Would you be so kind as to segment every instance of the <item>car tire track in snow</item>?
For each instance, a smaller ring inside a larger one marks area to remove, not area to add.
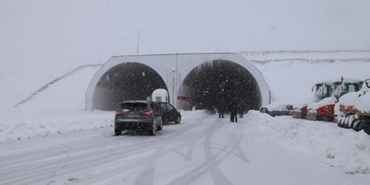
[[[192,126],[193,133],[189,132],[194,136],[190,137],[189,138],[187,134],[187,139],[180,137],[174,145],[172,140],[167,140],[163,143],[161,143],[161,146],[155,151],[151,157],[153,160],[150,161],[151,164],[148,165],[148,167],[144,167],[144,169],[137,177],[135,183],[136,185],[144,184],[148,185],[153,184],[154,175],[156,164],[158,160],[169,154],[176,153],[182,156],[179,151],[180,149],[188,148],[186,157],[184,157],[184,161],[191,159],[192,152],[191,154],[190,152],[200,140],[209,135],[213,133],[223,126],[219,124],[214,124],[208,125],[202,130],[198,129],[203,127],[194,128],[194,123]],[[202,119],[199,125],[201,125],[209,121],[208,119]],[[141,178],[145,176],[147,178]],[[183,134],[187,132],[181,133]],[[213,115],[209,116],[210,117]]]
[[[100,134],[102,138],[95,136],[87,136],[77,137],[72,141],[65,138],[62,144],[52,145],[49,143],[39,148],[27,149],[24,151],[19,151],[14,155],[4,155],[6,161],[1,162],[0,173],[1,178],[0,183],[11,184],[30,184],[52,179],[57,178],[68,179],[72,177],[77,178],[81,181],[86,181],[90,183],[95,183],[101,181],[100,176],[123,176],[126,172],[139,169],[143,171],[137,175],[137,184],[153,184],[156,167],[156,163],[161,159],[172,154],[181,155],[181,150],[187,149],[187,157],[183,158],[184,161],[191,159],[193,148],[199,145],[203,138],[207,138],[211,139],[213,134],[218,130],[227,126],[222,123],[216,123],[211,119],[213,115],[209,115],[190,124],[173,125],[171,132],[167,132],[165,129],[157,135],[159,137],[143,136],[127,136],[107,138],[107,130]],[[90,169],[95,169],[94,177],[88,175],[84,177],[82,172]],[[131,161],[129,156],[135,156],[143,154]],[[230,147],[228,145],[225,152],[221,152],[218,156],[228,151]],[[101,169],[96,169],[100,166],[107,166]],[[213,148],[207,148],[206,151],[211,151]],[[109,167],[104,164],[113,164]],[[209,143],[212,141],[208,141],[204,143]],[[153,146],[149,149],[147,146]],[[214,159],[208,159],[209,162]],[[80,173],[80,175],[71,175]],[[227,158],[230,154],[225,155]],[[214,155],[210,153],[206,155]],[[59,182],[55,180],[51,180],[55,182]],[[35,140],[41,140],[41,138]]]
[[[57,175],[61,175],[93,167],[116,160],[118,160],[137,153],[145,152],[148,142],[146,141],[129,146],[125,148],[120,146],[122,143],[111,141],[113,140],[120,139],[112,136],[111,138],[100,138],[96,142],[95,140],[88,142],[90,139],[83,137],[82,141],[78,140],[74,143],[70,143],[69,141],[61,146],[56,146],[46,147],[41,150],[19,152],[21,155],[15,155],[5,156],[10,161],[1,163],[0,170],[0,185],[4,182],[7,184],[28,184],[49,178],[57,174],[52,171],[58,171]],[[134,140],[139,137],[130,137]],[[156,140],[150,140],[151,144]],[[109,146],[105,146],[108,142]],[[27,157],[28,154],[31,157]]]
[[[209,132],[206,136],[204,140],[204,145],[203,145],[206,161],[194,168],[189,172],[180,177],[178,177],[173,181],[169,184],[190,184],[206,174],[209,173],[212,179],[214,184],[226,185],[233,184],[223,172],[220,168],[219,165],[231,155],[235,152],[239,154],[238,157],[244,162],[249,162],[248,158],[246,157],[244,153],[240,148],[240,143],[243,139],[243,132],[240,132],[240,130],[244,130],[244,123],[233,123],[233,130],[230,134],[230,139],[227,144],[220,148],[213,147],[212,138],[215,133],[218,129],[224,128],[230,126],[228,122],[223,121],[222,123],[214,123],[219,126],[217,130],[213,130],[213,132]],[[212,150],[217,149],[218,153],[215,154]]]
[[[151,146],[154,148],[158,146],[160,147],[150,156],[145,155],[141,157],[137,157],[137,159],[120,165],[116,167],[110,167],[109,169],[99,172],[95,173],[93,177],[86,177],[79,180],[86,180],[90,183],[95,183],[101,180],[96,177],[109,175],[110,176],[120,176],[127,171],[131,171],[141,167],[142,170],[141,175],[136,175],[139,179],[136,184],[152,184],[153,182],[152,178],[151,178],[154,171],[153,167],[156,161],[172,153],[177,153],[178,150],[188,147],[190,143],[194,143],[204,136],[202,136],[210,130],[205,130],[203,131],[199,129],[201,125],[196,126],[195,128],[194,123],[190,124],[186,124],[182,123],[181,125],[173,125],[174,128],[178,129],[171,133],[161,133],[166,132],[164,128],[157,136],[159,137],[148,137],[155,139],[141,143],[136,143],[135,147],[125,148],[126,155],[138,155],[144,152],[148,149],[140,145]],[[188,136],[188,134],[194,135],[191,140],[183,139],[175,139],[180,136],[185,134],[184,133]],[[143,151],[132,153],[141,148]],[[208,125],[202,127],[208,128]],[[124,171],[121,169],[128,169]]]

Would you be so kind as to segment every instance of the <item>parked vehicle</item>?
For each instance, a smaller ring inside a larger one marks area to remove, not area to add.
[[[114,129],[115,135],[120,135],[123,130],[144,130],[149,131],[149,135],[155,135],[156,130],[162,130],[163,126],[163,123],[161,110],[162,110],[158,104],[154,102],[146,100],[131,100],[122,102],[119,109],[115,111],[115,116]]]
[[[162,121],[166,123],[173,122],[177,124],[179,124],[181,121],[181,115],[179,111],[172,105],[170,103],[164,102],[154,102],[158,105],[159,105],[162,117]]]
[[[357,131],[359,131],[363,129],[366,133],[370,134],[370,93],[369,95],[370,87],[370,79],[366,79],[363,84],[361,89],[357,92],[352,92],[345,95],[340,98],[336,111],[338,112],[337,121],[338,127],[351,128]]]
[[[266,113],[274,117],[276,116],[291,115],[292,115],[293,108],[294,107],[290,104],[276,102],[265,106],[260,107],[260,112],[262,113]]]
[[[169,102],[168,91],[165,89],[157,89],[153,91],[151,97],[152,101],[161,102]]]
[[[340,80],[332,82],[330,93],[330,96],[323,99],[318,102],[310,103],[307,107],[307,119],[310,120],[316,120],[333,121],[336,117],[334,109],[336,104],[339,100],[339,98],[346,94],[350,92],[355,92],[359,91],[363,82],[362,80],[356,79],[347,79],[349,78],[344,79],[343,76]]]
[[[312,87],[313,97],[305,100],[293,106],[292,117],[295,118],[301,118],[306,119],[308,108],[307,110],[307,106],[311,103],[318,102],[323,99],[330,96],[331,94],[331,89],[332,81],[323,81],[325,82],[321,82],[317,83]]]
[[[366,133],[370,135],[370,92],[369,94],[370,86],[370,79],[367,79],[364,84],[363,89],[363,94],[360,95],[362,96],[358,98],[355,103],[355,109],[356,117],[355,117],[360,125],[360,130],[364,130]]]

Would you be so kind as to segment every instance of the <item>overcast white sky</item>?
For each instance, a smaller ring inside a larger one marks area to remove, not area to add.
[[[370,49],[370,0],[281,0],[277,1],[271,0],[160,0],[153,1],[135,0],[67,0],[52,1],[46,0],[0,0],[0,70],[4,66],[11,67],[9,62],[26,70],[31,65],[42,65],[47,68],[62,63],[69,68],[82,64],[103,63],[113,55],[137,54],[138,34],[140,29],[139,54],[225,51],[286,50],[297,50]]]

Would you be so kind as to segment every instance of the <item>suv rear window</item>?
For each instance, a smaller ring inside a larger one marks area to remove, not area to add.
[[[133,103],[129,102],[131,103],[123,103],[121,104],[121,108],[124,109],[132,111],[139,110],[143,110],[147,109],[147,104],[145,103],[141,103],[131,102]]]

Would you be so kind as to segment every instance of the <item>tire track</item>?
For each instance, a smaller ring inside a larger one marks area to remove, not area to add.
[[[209,173],[214,183],[215,184],[226,185],[233,184],[222,171],[219,167],[219,164],[225,160],[236,151],[240,159],[244,162],[250,162],[240,147],[240,143],[243,139],[243,132],[239,132],[241,128],[244,131],[244,123],[240,123],[233,128],[233,132],[231,134],[231,138],[228,143],[221,148],[218,148],[218,153],[214,154],[212,144],[212,138],[215,132],[213,132],[207,135],[204,141],[204,150],[206,161],[182,176],[177,178],[168,184],[174,185],[177,184],[189,184],[195,181],[206,174]],[[236,132],[236,135],[232,134]]]
[[[191,158],[192,152],[197,142],[198,142],[208,134],[213,133],[217,130],[221,128],[222,125],[218,124],[213,124],[200,131],[198,129],[195,135],[194,133],[194,137],[186,137],[191,139],[189,140],[182,140],[181,137],[177,139],[181,142],[179,142],[174,145],[173,145],[172,141],[166,141],[168,142],[162,144],[153,154],[150,158],[154,159],[147,165],[149,166],[143,166],[144,170],[136,177],[135,184],[137,185],[141,185],[143,184],[148,185],[152,185],[154,181],[154,176],[158,160],[162,158],[167,155],[174,153],[179,153],[178,150],[180,150],[184,148],[189,148],[189,149],[184,158],[184,160]],[[202,122],[197,124],[202,124],[206,122],[207,119],[202,119]],[[214,115],[211,115],[207,117],[210,117]],[[168,145],[172,143],[172,146]],[[142,177],[146,177],[147,178],[142,178]]]
[[[200,123],[195,121],[189,124],[175,125],[179,129],[166,132],[165,128],[156,138],[151,136],[135,137],[126,136],[118,137],[106,137],[105,131],[99,139],[96,135],[88,137],[82,137],[80,140],[64,142],[60,145],[48,147],[24,154],[17,154],[13,156],[4,156],[10,161],[2,161],[0,167],[0,184],[41,184],[41,182],[53,182],[59,184],[67,182],[70,177],[77,178],[82,182],[89,184],[98,183],[103,181],[102,176],[107,178],[114,177],[123,178],[127,172],[135,170],[142,170],[136,177],[135,184],[153,184],[156,169],[158,161],[169,155],[176,154],[181,155],[180,150],[187,149],[184,160],[190,160],[195,146],[197,146],[202,139],[212,138],[213,133],[225,126],[224,124],[210,124],[206,122],[209,119],[205,116]],[[56,180],[65,179],[65,182],[57,182]],[[208,157],[207,161],[211,161],[215,160]],[[87,171],[91,173],[88,175],[83,173]],[[213,150],[208,148],[208,152]],[[214,154],[206,154],[210,156]],[[227,151],[231,149],[226,148]],[[226,158],[230,155],[229,153]]]

